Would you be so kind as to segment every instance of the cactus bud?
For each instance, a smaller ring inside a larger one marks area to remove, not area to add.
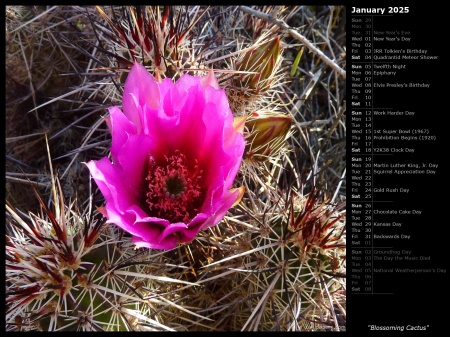
[[[238,86],[254,90],[257,93],[268,90],[272,81],[272,75],[274,72],[278,60],[280,56],[280,36],[277,37],[245,53],[244,57],[236,64],[236,70],[251,72],[250,74],[240,74],[236,79],[236,83]]]
[[[280,115],[281,114],[270,116],[257,118],[246,121],[246,125],[248,132],[245,136],[247,142],[244,154],[244,158],[249,159],[254,159],[260,161],[264,161],[268,156],[276,153],[281,147],[290,128],[292,120],[292,116]]]

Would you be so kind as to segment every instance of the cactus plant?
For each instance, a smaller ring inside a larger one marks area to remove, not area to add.
[[[6,6],[6,160],[6,331],[103,331],[220,331],[224,330],[295,331],[345,330],[345,288],[345,80],[332,68],[273,23],[249,14],[235,6]],[[131,68],[137,62],[159,82],[176,81],[186,75],[203,78],[212,72],[226,94],[234,122],[231,128],[244,135],[247,142],[242,163],[233,184],[234,204],[218,224],[198,232],[191,242],[183,242],[168,250],[136,247],[129,233],[106,222],[105,200],[82,163],[108,156],[112,140],[104,119],[110,122],[109,108],[122,105],[124,86]],[[334,58],[337,67],[345,67],[345,11],[343,6],[252,6],[252,10],[271,15],[302,31],[308,40]]]

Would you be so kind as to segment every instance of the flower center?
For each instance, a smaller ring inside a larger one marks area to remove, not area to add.
[[[157,164],[153,158],[149,156],[148,163],[148,173],[145,179],[148,183],[145,193],[147,207],[149,211],[149,215],[169,220],[171,222],[181,222],[188,223],[198,212],[204,200],[204,189],[202,188],[201,181],[203,170],[199,169],[197,162],[193,165],[189,165],[185,156],[176,150],[174,154],[170,156],[165,156],[163,162]]]
[[[186,181],[184,177],[179,177],[178,172],[177,172],[172,176],[166,178],[165,184],[166,194],[172,198],[176,198],[178,197],[185,191]]]

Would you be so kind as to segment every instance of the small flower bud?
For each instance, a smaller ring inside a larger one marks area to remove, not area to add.
[[[280,36],[277,37],[245,53],[244,57],[236,64],[236,70],[241,71],[245,71],[252,72],[249,74],[240,74],[236,79],[236,83],[238,86],[254,90],[257,93],[268,90],[272,81],[272,75],[274,72],[278,60],[280,56]]]
[[[244,136],[247,142],[244,154],[244,158],[251,158],[256,160],[263,161],[270,155],[272,155],[280,149],[291,126],[292,118],[291,116],[282,115],[276,115],[265,117],[261,117],[249,120],[246,122],[246,126],[248,133]]]

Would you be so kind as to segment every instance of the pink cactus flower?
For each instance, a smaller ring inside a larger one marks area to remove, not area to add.
[[[112,136],[111,154],[112,162],[106,157],[86,163],[92,176],[106,200],[102,213],[108,218],[107,223],[113,223],[132,235],[132,240],[137,246],[158,249],[172,249],[178,244],[192,241],[198,232],[219,223],[240,195],[240,191],[231,188],[240,165],[245,145],[240,127],[236,127],[224,90],[220,88],[212,72],[206,77],[195,77],[185,74],[174,83],[168,77],[160,83],[137,62],[132,68],[125,83],[123,98],[123,113],[117,106],[109,109],[110,117],[105,119]]]

